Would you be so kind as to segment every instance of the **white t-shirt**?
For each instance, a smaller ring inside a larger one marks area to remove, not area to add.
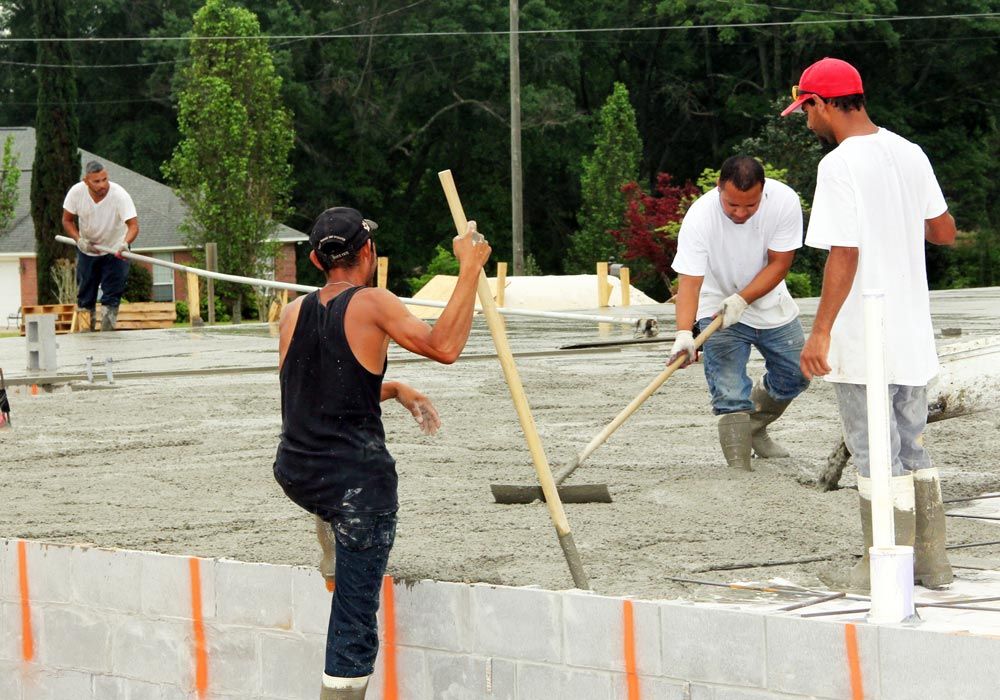
[[[683,220],[678,239],[678,249],[671,267],[679,274],[703,277],[697,314],[698,319],[715,315],[725,298],[744,289],[768,263],[768,251],[785,252],[799,249],[802,244],[802,212],[798,195],[787,185],[772,179],[766,179],[759,209],[744,224],[736,224],[725,215],[720,200],[720,191],[716,188],[699,197],[689,208]],[[756,329],[776,328],[786,324],[798,316],[799,310],[782,280],[774,289],[750,305],[739,321]]]
[[[833,326],[828,362],[833,372],[825,378],[834,382],[865,384],[866,377],[863,290],[883,290],[884,300],[887,382],[907,386],[924,386],[939,371],[930,313],[924,250],[925,220],[942,215],[948,209],[930,162],[920,147],[881,127],[875,134],[848,138],[821,160],[806,245],[827,250],[832,246],[859,248],[859,263],[853,286]]]
[[[133,201],[125,189],[113,182],[109,183],[109,193],[99,202],[94,202],[85,183],[79,181],[67,192],[63,207],[67,211],[78,216],[80,235],[86,240],[95,244],[112,248],[123,241],[127,230],[126,221],[137,216]]]

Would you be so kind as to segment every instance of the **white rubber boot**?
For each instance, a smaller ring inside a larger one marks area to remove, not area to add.
[[[320,700],[364,700],[368,683],[369,676],[357,678],[347,678],[335,677],[324,674]]]

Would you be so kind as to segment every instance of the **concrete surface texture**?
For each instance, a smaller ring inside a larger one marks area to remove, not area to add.
[[[319,560],[310,518],[285,498],[270,474],[280,426],[274,339],[264,327],[59,336],[60,372],[81,372],[87,354],[99,361],[110,355],[119,370],[177,370],[258,367],[263,371],[244,374],[136,379],[107,385],[99,370],[94,385],[78,381],[33,395],[22,385],[11,394],[14,428],[0,432],[0,535],[278,564],[313,565]],[[820,380],[795,402],[771,433],[793,453],[788,459],[756,460],[753,474],[728,471],[720,454],[701,367],[677,372],[567,483],[609,483],[614,503],[569,505],[565,508],[593,588],[600,594],[742,600],[750,594],[676,583],[667,576],[733,581],[783,578],[804,586],[838,586],[861,548],[856,493],[849,488],[822,494],[808,484],[840,437],[832,389]],[[400,525],[388,572],[398,578],[540,586],[559,590],[571,586],[566,564],[543,505],[495,505],[489,483],[532,483],[534,474],[500,368],[494,359],[468,360],[446,367],[424,362],[395,362],[404,354],[394,348],[387,377],[414,384],[436,402],[445,426],[436,437],[424,437],[398,404],[384,405],[388,441],[400,474]],[[657,343],[585,354],[558,353],[517,362],[550,463],[558,470],[661,370],[669,344]],[[1000,490],[1000,412],[991,410],[930,425],[926,440],[942,476],[946,499]],[[1000,289],[935,293],[935,329],[961,327],[964,339],[996,332]],[[596,325],[508,319],[513,350],[553,350],[568,342],[603,339]],[[995,521],[951,518],[949,543],[999,540]],[[960,578],[973,577],[1000,557],[1000,546],[956,551],[970,567],[956,570]],[[0,339],[0,367],[25,378],[23,338]],[[477,319],[469,355],[493,350],[484,324]],[[802,305],[807,327],[816,302],[805,299]],[[672,307],[646,307],[664,319],[672,317]],[[841,485],[853,486],[856,472],[849,466]],[[631,334],[612,326],[603,340]],[[763,362],[754,358],[750,373],[760,376]]]

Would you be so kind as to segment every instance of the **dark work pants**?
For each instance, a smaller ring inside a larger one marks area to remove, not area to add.
[[[110,254],[90,256],[77,251],[77,274],[78,294],[77,307],[94,311],[99,287],[102,294],[101,302],[105,308],[118,307],[125,288],[130,262]]]

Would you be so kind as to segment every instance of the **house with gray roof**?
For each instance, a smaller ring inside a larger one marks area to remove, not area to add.
[[[21,307],[38,303],[34,226],[30,211],[31,170],[34,159],[35,130],[30,127],[0,127],[0,149],[9,135],[14,137],[13,145],[21,172],[18,188],[18,198],[13,219],[7,230],[0,231],[0,322],[4,321]],[[97,160],[104,164],[111,180],[126,188],[135,203],[139,218],[140,234],[132,248],[134,252],[182,264],[192,264],[192,249],[185,243],[180,227],[187,214],[187,208],[170,187],[140,174],[100,156],[80,149],[81,163]],[[280,224],[275,237],[283,243],[275,261],[274,279],[287,282],[296,282],[295,244],[309,239],[301,232]],[[182,301],[188,298],[183,274],[163,267],[153,266],[154,301]],[[224,261],[220,261],[220,269],[225,272]]]

